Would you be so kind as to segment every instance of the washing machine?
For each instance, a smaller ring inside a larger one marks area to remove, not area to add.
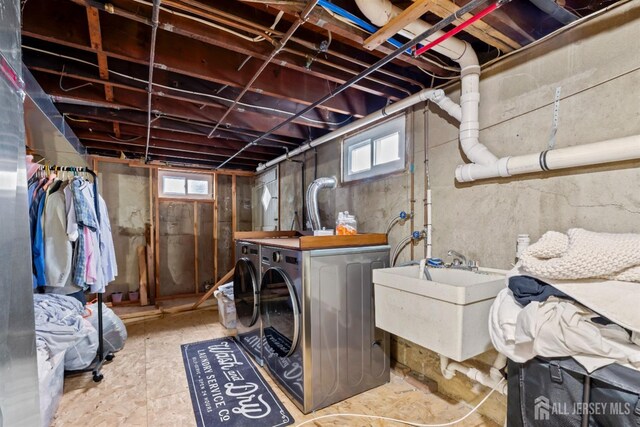
[[[236,241],[236,261],[233,280],[234,300],[237,320],[236,325],[237,332],[235,338],[250,355],[262,366],[263,362],[260,314],[260,266],[261,262],[259,245],[252,242]]]
[[[262,278],[260,288],[260,314],[262,325],[264,367],[277,384],[303,413],[309,413],[383,384],[389,381],[389,334],[375,327],[372,269],[387,267],[390,247],[386,246],[311,250],[297,250],[292,248],[261,246]]]

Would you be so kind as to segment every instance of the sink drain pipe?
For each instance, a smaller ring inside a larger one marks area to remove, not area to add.
[[[507,357],[499,352],[488,374],[477,369],[458,362],[451,362],[447,356],[440,355],[440,363],[442,376],[449,380],[454,378],[457,372],[466,376],[480,385],[496,389],[500,394],[507,395],[507,383],[503,382],[504,380],[501,370],[507,365]],[[475,386],[474,392],[479,392]]]

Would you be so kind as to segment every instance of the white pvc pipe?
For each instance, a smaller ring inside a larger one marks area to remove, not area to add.
[[[500,158],[494,164],[471,164],[459,165],[456,169],[456,179],[460,182],[469,182],[481,179],[500,177],[506,177],[521,174],[593,165],[635,159],[640,159],[640,134],[599,142],[555,149],[527,155]]]
[[[376,26],[382,27],[395,17],[401,13],[403,10],[395,6],[388,0],[356,0],[357,6],[368,19]],[[452,59],[457,62],[466,55],[468,55],[469,45],[465,42],[455,38],[449,38],[433,48],[433,50]],[[423,21],[415,21],[404,27],[404,31],[409,38],[413,38],[427,30],[432,26]],[[442,36],[445,32],[439,31],[430,36],[425,40],[432,41]],[[477,66],[477,58],[475,64]]]
[[[500,370],[506,365],[506,356],[499,353],[491,369],[489,374],[483,372],[475,368],[467,366],[461,363],[455,362],[451,362],[447,357],[440,355],[441,374],[447,379],[452,379],[457,372],[461,373],[477,383],[490,388],[495,388],[501,394],[506,395],[508,390],[507,383],[501,384],[503,380]]]
[[[290,157],[298,155],[303,153],[311,148],[316,147],[353,131],[357,130],[385,117],[394,114],[414,105],[432,98],[435,94],[439,94],[439,99],[443,99],[443,90],[425,89],[417,93],[353,122],[301,146],[287,154],[278,157],[258,166],[257,171],[259,172],[283,161]],[[434,102],[438,102],[434,98]]]
[[[432,195],[430,187],[427,191],[427,215],[426,240],[426,251],[425,258],[428,259],[432,257]]]

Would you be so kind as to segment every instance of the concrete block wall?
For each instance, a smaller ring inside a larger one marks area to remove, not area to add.
[[[421,229],[423,222],[425,127],[428,146],[427,153],[433,198],[433,256],[445,257],[447,249],[455,249],[480,262],[481,266],[508,269],[514,259],[517,233],[529,233],[533,242],[548,230],[564,231],[575,226],[602,232],[640,232],[640,161],[461,184],[454,182],[454,167],[467,161],[459,148],[456,124],[434,105],[420,105],[407,114],[407,143],[414,160],[404,173],[351,184],[340,184],[336,190],[323,190],[318,198],[323,225],[332,228],[339,211],[348,210],[357,215],[360,232],[383,232],[389,219],[402,210],[409,210],[412,197],[415,202],[415,229]],[[640,133],[640,3],[630,2],[625,5],[506,59],[484,70],[481,79],[480,138],[498,157],[532,153],[546,149],[551,130],[556,87],[561,87],[560,115],[556,147],[588,143]],[[475,405],[487,390],[475,396],[467,379],[445,380],[440,374],[436,354],[400,338],[393,337],[392,358],[436,381],[441,392]],[[289,228],[294,210],[301,211],[300,164],[285,162],[280,164],[281,229]],[[306,161],[306,186],[317,176],[341,176],[341,141],[337,140],[317,147],[317,161],[313,150],[297,157]],[[506,398],[495,395],[479,410],[500,424],[504,421]],[[395,229],[389,238],[392,246],[412,231],[408,223]],[[495,352],[489,352],[468,362],[486,370],[495,356]],[[423,246],[414,247],[414,258],[423,257]],[[446,90],[457,102],[459,87]],[[409,259],[411,253],[406,249],[399,260]],[[411,195],[411,173],[416,187]]]

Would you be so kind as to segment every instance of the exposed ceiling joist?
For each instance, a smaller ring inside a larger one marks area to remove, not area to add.
[[[405,9],[376,32],[366,39],[363,45],[366,49],[371,50],[375,49],[387,40],[392,37],[409,24],[420,18],[423,15],[430,10],[430,4],[433,0],[415,0],[409,7]]]
[[[239,88],[243,87],[259,65],[255,60],[246,62],[247,56],[165,31],[159,31],[156,53],[157,68],[221,84]],[[89,37],[86,31],[64,24],[79,18],[80,13],[84,14],[80,7],[66,0],[30,0],[30,4],[40,9],[41,13],[24,15],[23,35],[87,51],[96,52],[90,45]],[[273,64],[268,66],[264,73],[254,86],[253,92],[308,105],[334,88],[336,83]],[[103,49],[109,58],[116,58],[142,65],[148,65],[147,59],[149,47],[147,37],[148,29],[141,24],[106,14],[101,14],[101,23],[118,31],[103,32],[102,37]],[[352,114],[359,118],[369,113],[369,103],[376,103],[377,96],[351,88],[347,93],[333,99],[324,106],[331,111],[343,114]],[[61,8],[65,10],[64,15],[57,12]],[[65,15],[65,19],[55,19]]]
[[[489,45],[494,47],[505,53],[521,47],[519,43],[481,20],[479,20],[465,30],[466,32]],[[429,11],[441,18],[447,17],[461,8],[451,0],[429,0]],[[458,25],[472,17],[472,14],[465,14],[454,21],[454,25]],[[413,0],[414,4],[422,0]]]
[[[113,89],[114,95],[112,101],[106,101],[102,98],[100,89],[92,85],[82,86],[83,81],[67,77],[64,78],[65,84],[75,88],[71,91],[63,89],[59,86],[60,78],[52,74],[39,72],[34,70],[34,75],[44,90],[53,98],[54,102],[62,102],[71,103],[78,101],[88,105],[93,105],[118,109],[130,109],[140,111],[147,111],[146,94],[126,88],[118,87]],[[202,104],[187,101],[178,97],[167,97],[163,95],[153,95],[153,113],[156,117],[169,116],[206,124],[217,123],[223,113],[222,106],[215,104]],[[234,111],[227,116],[222,126],[227,127],[254,129],[259,132],[265,131],[282,122],[283,118],[247,111]],[[298,124],[293,124],[282,129],[278,134],[303,140],[310,134],[307,128]]]
[[[106,55],[102,49],[102,43],[101,28],[98,9],[88,6],[87,5],[86,10],[90,39],[92,48],[96,50],[97,59],[100,79],[104,81],[104,87],[105,99],[108,101],[113,101],[113,87],[108,83],[109,79],[108,61]],[[118,123],[114,121],[113,129],[117,136],[119,134],[119,130]]]
[[[182,153],[196,153],[209,155],[212,160],[218,160],[222,161],[228,157],[231,150],[226,150],[211,146],[193,145],[168,141],[156,138],[150,139],[150,148],[152,152],[156,149],[160,149],[170,151],[176,151]],[[80,130],[75,134],[84,141],[104,142],[106,144],[112,144],[129,145],[137,147],[145,147],[145,140],[142,138],[134,137],[114,139],[110,134],[95,132],[84,131]],[[236,157],[241,161],[246,161],[252,163],[263,162],[271,157],[254,153],[243,153],[243,155]]]
[[[179,144],[184,144],[192,149],[196,147],[206,147],[218,150],[222,153],[227,154],[233,154],[244,145],[240,142],[216,138],[208,138],[204,136],[154,128],[151,132],[151,138]],[[110,129],[110,122],[102,121],[75,122],[75,130],[81,132],[96,132],[105,135],[109,135]],[[145,137],[146,133],[144,127],[135,125],[121,124],[122,138],[118,139],[140,138]],[[254,146],[244,151],[243,154],[254,156],[258,159],[271,158],[277,147],[261,146]],[[117,139],[112,138],[112,142],[117,142]],[[282,147],[278,147],[284,152],[285,151]]]
[[[146,130],[146,114],[138,111],[113,110],[108,108],[90,107],[72,104],[58,103],[56,106],[63,115],[72,116],[71,120],[71,124],[78,123],[77,119],[84,119],[109,122],[118,121],[122,125],[126,124],[136,126],[143,126]],[[191,122],[168,117],[162,117],[152,123],[152,129],[160,129],[196,135],[207,135],[211,129],[211,127],[195,122]],[[213,138],[227,138],[234,141],[248,142],[254,139],[258,134],[249,130],[235,129],[219,129]],[[275,136],[277,137],[267,139],[262,146],[279,147],[296,147],[301,143],[289,138]]]

